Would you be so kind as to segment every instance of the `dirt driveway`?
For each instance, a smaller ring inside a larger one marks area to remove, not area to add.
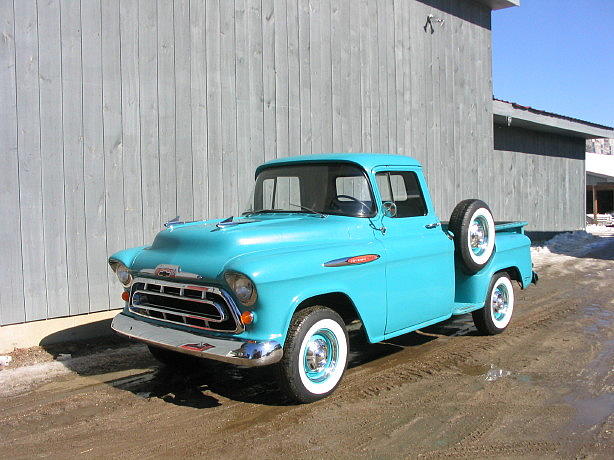
[[[478,337],[468,316],[381,344],[356,346],[347,375],[340,389],[330,398],[310,405],[296,406],[284,404],[276,390],[274,373],[267,369],[241,370],[218,364],[187,373],[177,373],[156,364],[143,346],[112,341],[98,343],[92,355],[92,347],[73,346],[73,357],[64,361],[51,361],[44,352],[35,350],[15,360],[44,362],[0,371],[0,456],[7,458],[36,457],[158,457],[265,458],[285,456],[290,458],[349,457],[393,458],[404,457],[447,457],[614,458],[614,240],[583,258],[568,258],[556,264],[540,267],[540,285],[517,293],[517,310],[508,331],[498,337]]]

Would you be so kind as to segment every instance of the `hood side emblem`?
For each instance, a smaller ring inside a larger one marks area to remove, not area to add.
[[[372,262],[380,258],[380,255],[376,254],[366,254],[362,255],[342,258],[329,261],[323,264],[324,267],[337,267],[351,265],[361,265],[367,263]]]

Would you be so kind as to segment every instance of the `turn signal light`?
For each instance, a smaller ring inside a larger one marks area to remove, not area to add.
[[[123,291],[121,295],[122,300],[126,301],[126,302],[128,301],[130,296],[128,291]]]
[[[244,311],[240,316],[242,324],[247,325],[251,324],[254,320],[254,315],[252,312],[248,311]]]

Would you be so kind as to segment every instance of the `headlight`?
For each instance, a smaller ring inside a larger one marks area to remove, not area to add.
[[[251,306],[256,302],[257,294],[255,287],[251,280],[245,275],[235,272],[226,272],[224,276],[229,285],[237,298],[244,306]]]
[[[133,278],[129,270],[125,265],[120,262],[112,262],[111,267],[115,272],[121,284],[128,288],[132,284]]]

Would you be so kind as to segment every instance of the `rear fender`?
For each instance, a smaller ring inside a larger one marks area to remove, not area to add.
[[[517,280],[523,290],[533,281],[533,275],[530,250],[530,239],[524,235],[516,233],[498,233],[496,241],[496,251],[492,259],[484,268],[474,275],[467,275],[457,267],[455,276],[456,280],[455,303],[460,304],[470,304],[478,308],[483,307],[492,276],[498,272],[505,271],[509,273],[511,278]]]

